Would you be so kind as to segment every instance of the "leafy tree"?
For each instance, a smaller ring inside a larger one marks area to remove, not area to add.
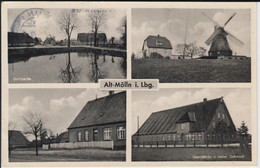
[[[239,136],[243,138],[244,139],[248,137],[249,136],[248,131],[248,125],[247,127],[245,123],[243,120],[239,129],[238,127],[238,132]]]

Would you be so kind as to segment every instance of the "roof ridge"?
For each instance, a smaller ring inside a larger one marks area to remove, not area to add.
[[[115,93],[111,95],[107,95],[105,96],[94,99],[87,102],[86,104],[90,102],[94,102],[94,101],[98,100],[109,97],[109,96],[113,97],[112,96],[118,95],[126,92],[124,91],[120,91],[122,92]]]
[[[194,105],[203,103],[203,100],[202,102],[194,103],[182,106],[178,106],[178,107],[171,108],[156,112],[154,112],[150,115],[155,114],[168,111],[169,110],[181,108]],[[222,97],[218,98],[212,99],[211,100],[207,100],[207,102],[212,101],[219,99],[222,99]]]

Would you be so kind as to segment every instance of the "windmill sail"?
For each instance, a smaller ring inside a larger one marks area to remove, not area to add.
[[[205,42],[208,46],[214,38],[220,33],[220,30],[218,29],[216,30],[212,33],[212,34]]]

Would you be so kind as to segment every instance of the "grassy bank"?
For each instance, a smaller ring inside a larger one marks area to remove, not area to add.
[[[115,150],[95,149],[84,149],[64,150],[50,150],[48,151],[44,150],[40,150],[38,156],[35,155],[35,151],[33,150],[26,150],[22,149],[24,150],[16,150],[12,151],[12,155],[9,157],[9,161],[12,162],[42,162],[47,161],[45,162],[60,161],[124,161],[125,159],[125,151],[120,150]]]
[[[207,59],[200,60],[196,59],[190,60],[180,60],[158,59],[133,59],[132,62],[132,79],[159,79],[160,82],[165,83],[170,83],[175,82],[179,83],[200,82],[206,83],[207,82],[251,82],[251,59],[245,60],[219,60],[215,59],[211,60]]]
[[[226,147],[224,148],[132,148],[132,160],[135,161],[250,161],[252,157],[248,154],[242,151],[241,148],[237,147]]]

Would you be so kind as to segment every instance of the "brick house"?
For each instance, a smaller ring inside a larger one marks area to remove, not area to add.
[[[88,102],[83,108],[68,128],[68,136],[69,142],[77,142],[108,141],[113,141],[114,149],[125,149],[126,145],[126,92],[122,92],[114,94],[111,90],[108,96],[96,99]]]
[[[237,132],[234,124],[228,110],[222,97],[217,99],[209,100],[205,99],[201,102],[189,105],[171,109],[161,111],[152,113],[149,117],[139,129],[132,137],[133,143],[136,144],[148,144],[156,142],[158,143],[165,142],[172,142],[182,144],[192,144],[194,143],[199,144],[214,143],[218,144],[222,141],[229,142],[236,141]],[[227,126],[224,132],[219,131],[220,124]]]

